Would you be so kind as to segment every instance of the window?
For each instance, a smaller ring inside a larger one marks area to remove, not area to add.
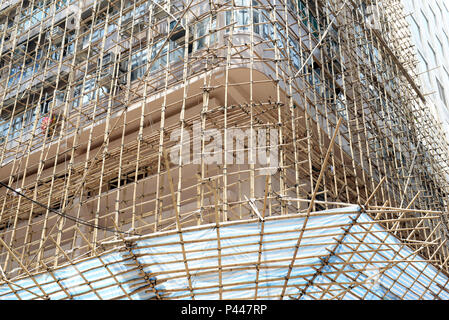
[[[95,78],[91,78],[91,79],[85,81],[84,85],[84,87],[82,83],[76,86],[74,90],[74,97],[80,97],[74,101],[74,107],[77,107],[88,104],[90,101],[94,100],[96,95],[94,94],[96,93],[95,86]]]
[[[11,139],[17,138],[20,134],[22,126],[23,117],[23,113],[19,115],[15,116],[13,120],[10,135]]]
[[[235,7],[234,11],[226,11],[226,25],[231,25],[235,20],[235,27],[234,31],[238,32],[239,31],[247,31],[249,23],[249,15],[250,17],[249,8],[250,4],[248,0],[235,0]]]
[[[235,6],[233,11],[226,11],[226,25],[230,25],[235,21],[234,28],[234,32],[248,32],[249,28],[251,15],[251,0],[235,0]],[[252,23],[254,26],[254,32],[260,34],[260,29],[259,24],[261,21],[261,14],[259,9],[256,9],[253,7],[258,6],[258,2],[253,0],[252,4],[253,8],[253,13],[252,11],[253,19]],[[226,30],[229,32],[229,29]]]
[[[290,56],[294,67],[297,69],[301,68],[300,67],[300,50],[298,41],[297,41],[290,36],[289,37]]]
[[[51,99],[47,99],[41,103],[40,106],[40,113],[41,115],[45,115],[49,113],[50,109],[50,105]]]
[[[7,121],[0,124],[0,143],[6,142],[5,141],[8,134],[9,128],[10,123],[9,122],[9,121]]]
[[[39,23],[48,15],[50,7],[49,5],[45,5],[45,0],[39,0],[41,1],[36,1],[32,4],[24,5],[20,17],[19,28],[22,32],[34,25]]]
[[[69,55],[73,54],[75,47],[75,31],[72,31],[67,33],[65,43],[64,51],[64,55]]]
[[[56,0],[55,3],[55,5],[56,11],[60,10],[60,9],[65,7],[74,2],[76,1],[74,0]]]
[[[121,33],[124,34],[130,35],[132,30],[133,33],[138,33],[144,30],[149,20],[148,11],[148,7],[149,5],[147,1],[143,3],[139,6],[134,7],[134,3],[139,1],[126,1],[121,17]],[[116,25],[114,24],[113,30],[108,28],[108,34],[115,29]],[[112,7],[113,14],[116,14],[118,12]]]
[[[9,79],[8,84],[9,86],[17,84],[21,75],[21,68],[17,65],[12,65],[12,66],[9,73]]]
[[[165,41],[165,39],[161,39],[152,46],[151,55],[151,61],[155,60],[154,61],[151,67],[150,71],[155,71],[161,68],[165,68],[167,65],[167,55],[168,45]],[[158,59],[154,60],[155,59],[158,54]]]
[[[195,25],[195,36],[196,40],[195,49],[196,50],[202,49],[208,45],[210,31],[212,31],[216,29],[216,17],[212,17],[212,22],[209,16],[208,18],[204,19]],[[216,34],[212,32],[212,36],[210,38],[210,42],[211,44],[215,42],[216,40]]]
[[[36,114],[36,109],[37,108],[33,107],[31,108],[25,112],[24,117],[25,115],[24,128],[24,132],[29,132],[32,130]]]
[[[104,33],[104,29],[103,27],[99,27],[94,30],[92,34],[91,42],[94,42],[98,40],[103,37]],[[89,35],[88,35],[85,37],[87,42],[88,40],[89,42]]]
[[[262,11],[260,15],[260,21],[262,25],[262,35],[264,39],[271,39],[274,37],[273,32],[273,27],[269,21],[267,17],[268,17],[268,14],[264,11]]]
[[[52,44],[50,48],[50,55],[51,61],[50,59],[49,64],[54,64],[58,62],[60,58],[61,50],[61,48],[60,44]]]
[[[184,49],[185,43],[184,45],[184,40],[183,40],[179,42],[177,41],[170,41],[170,46],[169,44],[170,49],[170,53],[169,58],[170,56],[170,62],[176,62],[181,61],[184,57]]]
[[[307,80],[311,86],[315,88],[318,93],[320,93],[321,77],[321,69],[317,63],[311,60],[309,60],[309,61],[305,67],[304,66],[304,71],[307,76]]]
[[[161,38],[155,41],[149,50],[150,56],[148,62],[148,49],[141,50],[137,49],[132,53],[130,61],[127,57],[122,63],[120,69],[123,72],[127,72],[129,63],[131,63],[131,81],[134,81],[144,76],[147,70],[147,63],[151,62],[150,72],[155,72],[168,67],[168,63],[175,63],[183,60],[186,45],[185,40],[186,30],[178,24],[178,26],[171,36],[169,40],[165,38]],[[190,41],[195,37],[193,44],[189,44],[188,51],[190,54],[194,45],[196,49],[201,49],[207,46],[209,37],[209,29],[211,21],[208,17],[195,25],[190,27],[191,33]],[[172,20],[168,25],[172,31],[178,21]],[[215,28],[216,21],[214,16],[211,27]],[[211,42],[216,41],[216,36],[212,35],[210,39]]]
[[[86,33],[82,40],[83,48],[84,48],[90,43],[91,43],[95,42],[103,38],[105,33],[105,25],[103,24],[105,21],[105,17],[98,17],[95,22],[95,26],[93,28],[94,30],[91,37],[91,24],[88,25],[84,31],[85,33],[87,30],[87,35]],[[112,32],[116,29],[116,25],[109,23],[107,29],[107,34],[111,33]]]
[[[147,61],[147,51],[148,50],[144,49],[132,55],[131,60],[131,82],[140,78],[145,74]]]
[[[20,137],[22,131],[22,139],[25,138],[25,134],[31,131],[34,123],[36,108],[32,107],[24,112],[22,111],[21,113],[14,116],[11,124],[11,119],[6,121],[0,125],[0,143],[3,143],[6,139],[7,135],[8,137],[8,141],[10,141],[19,137]],[[12,126],[10,130],[10,125]],[[8,135],[9,130],[9,137]]]
[[[301,19],[304,24],[308,27],[312,33],[313,36],[318,39],[319,35],[318,21],[315,17],[310,11],[306,5],[303,0],[299,0],[298,3],[299,10]]]

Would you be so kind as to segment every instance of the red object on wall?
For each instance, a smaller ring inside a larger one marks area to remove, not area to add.
[[[42,134],[46,134],[48,129],[48,133],[51,134],[51,132],[53,129],[56,122],[56,116],[52,115],[51,115],[44,117],[41,122],[41,126]]]

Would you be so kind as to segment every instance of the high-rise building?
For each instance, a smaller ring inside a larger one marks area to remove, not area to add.
[[[410,32],[400,0],[218,0],[134,0],[8,0],[0,4],[0,144],[0,299],[448,299],[448,147],[440,124],[434,117],[417,77],[416,56],[410,43]]]
[[[447,1],[441,0],[428,1],[408,0],[403,0],[404,7],[406,8],[407,20],[411,27],[412,43],[415,47],[417,55],[419,78],[431,106],[431,109],[442,124],[447,133],[449,130],[449,8]]]

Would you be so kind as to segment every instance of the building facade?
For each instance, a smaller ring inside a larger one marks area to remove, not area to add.
[[[2,27],[0,73],[1,114],[0,179],[0,299],[151,299],[200,298],[347,299],[448,299],[447,145],[441,124],[434,118],[417,78],[416,59],[410,44],[410,32],[400,0],[268,1],[264,0],[204,1],[25,0],[2,2],[0,16]]]
[[[403,0],[404,6],[410,11],[407,20],[411,26],[412,36],[412,42],[416,49],[417,53],[419,78],[430,101],[433,106],[433,110],[447,132],[449,128],[448,96],[449,92],[449,59],[448,55],[449,45],[449,29],[448,18],[449,14],[447,1],[423,1]]]

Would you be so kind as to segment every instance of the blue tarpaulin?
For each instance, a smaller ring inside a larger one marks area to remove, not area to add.
[[[232,299],[255,298],[257,280],[257,298],[277,299],[281,296],[300,231],[304,226],[305,218],[284,216],[265,220],[263,228],[262,245],[260,246],[262,222],[258,221],[224,224],[217,230],[213,225],[208,228],[192,228],[183,232],[183,245],[178,233],[153,234],[142,240],[135,240],[130,248],[122,247],[43,273],[20,279],[12,279],[0,285],[0,299],[41,299],[46,295],[51,299],[149,299],[158,297],[172,299],[190,299],[192,294],[198,299]],[[448,299],[448,278],[445,274],[376,223],[357,206],[324,211],[308,220],[285,291],[284,299]],[[219,255],[218,245],[219,241],[221,250]],[[188,280],[190,274],[191,285]]]

